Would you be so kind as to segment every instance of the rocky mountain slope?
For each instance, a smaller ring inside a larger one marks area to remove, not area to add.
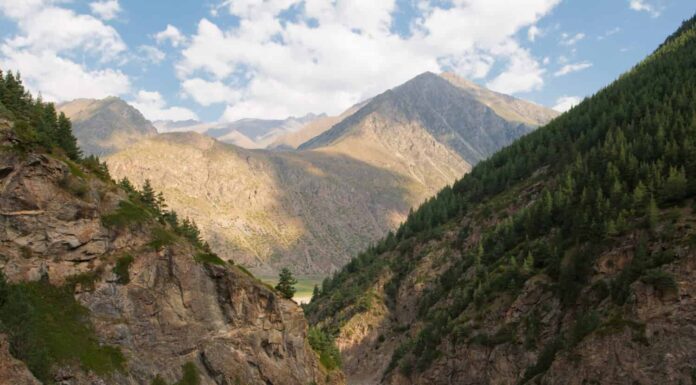
[[[296,272],[304,274],[326,274],[342,266],[361,248],[385,235],[406,217],[409,208],[419,204],[470,169],[470,164],[452,143],[482,146],[471,152],[471,162],[475,162],[516,137],[531,130],[531,126],[502,119],[483,103],[437,75],[425,74],[392,91],[349,109],[343,116],[343,120],[318,137],[311,149],[298,151],[248,151],[194,135],[160,135],[108,157],[107,162],[117,178],[127,177],[139,186],[148,178],[156,189],[163,191],[170,205],[199,224],[205,237],[222,256],[232,253],[243,256],[239,261],[257,273],[272,274],[282,267],[291,265]],[[424,121],[446,110],[448,114],[444,124],[435,123],[424,126]],[[345,130],[347,134],[334,141],[324,143],[324,136]],[[460,131],[451,131],[453,123]]]
[[[337,116],[319,116],[314,120],[307,123],[300,128],[292,132],[288,132],[282,135],[276,137],[268,147],[271,149],[296,149],[302,144],[323,133],[332,127],[357,111],[370,101],[368,100],[357,104]]]
[[[311,323],[336,336],[349,384],[689,384],[696,378],[696,334],[692,326],[696,310],[696,148],[696,104],[696,18],[692,18],[645,60],[609,86],[565,114],[475,166],[472,172],[417,209],[400,229],[361,254],[323,284],[319,293],[305,309]]]
[[[104,166],[91,160],[71,160],[45,150],[44,144],[32,142],[30,138],[46,136],[55,140],[46,149],[62,142],[43,126],[34,126],[34,118],[20,115],[31,101],[22,90],[16,98],[0,91],[0,250],[0,384],[203,384],[277,384],[340,383],[340,375],[323,370],[307,341],[307,325],[301,309],[237,267],[218,258],[151,195],[115,185]]]
[[[111,97],[100,100],[88,99],[79,99],[58,105],[57,109],[71,119],[73,131],[83,152],[88,155],[104,156],[125,148],[140,140],[157,134],[155,127],[136,109],[117,97]]]
[[[453,152],[466,162],[472,164],[486,158],[515,139],[533,130],[537,126],[545,123],[557,115],[553,111],[515,98],[494,93],[448,74],[446,78],[430,73],[424,73],[398,87],[375,97],[357,112],[322,134],[301,145],[299,149],[310,149],[327,148],[348,153],[362,145],[370,145],[376,138],[388,153],[393,152],[397,156],[407,150],[404,145],[401,149],[398,143],[390,143],[390,139],[397,137],[409,137],[403,131],[419,131],[418,137],[427,138],[443,146],[442,151]]]
[[[352,251],[379,238],[402,220],[410,205],[423,196],[423,192],[407,189],[410,180],[346,157],[329,156],[319,153],[252,151],[221,143],[203,135],[192,133],[170,133],[144,141],[106,159],[114,176],[127,176],[138,186],[148,178],[156,189],[163,192],[169,203],[180,215],[194,219],[213,248],[223,256],[233,256],[236,260],[260,274],[274,274],[276,267],[292,266],[295,273],[314,274],[335,270],[347,261]]]

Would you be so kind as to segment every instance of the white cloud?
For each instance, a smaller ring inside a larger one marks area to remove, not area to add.
[[[198,78],[194,78],[192,79],[188,79],[182,82],[182,88],[185,95],[190,96],[199,104],[203,106],[207,106],[218,103],[235,103],[241,99],[241,95],[239,91],[235,90],[219,81],[213,81],[213,82]]]
[[[542,76],[545,71],[540,67],[538,62],[534,59],[528,51],[516,49],[512,54],[509,64],[505,71],[486,84],[487,87],[495,91],[508,94],[523,92],[527,92],[540,89],[543,84],[543,80]]]
[[[541,36],[544,32],[535,25],[531,25],[533,26],[530,26],[527,33],[528,39],[529,41],[533,42],[535,41],[537,37]]]
[[[13,0],[0,0],[0,12],[16,24],[17,30],[15,36],[6,36],[0,45],[0,58],[5,68],[20,71],[27,86],[34,93],[41,92],[45,100],[62,101],[80,97],[89,97],[96,98],[127,93],[130,88],[130,80],[122,71],[115,69],[101,68],[103,64],[117,59],[128,49],[116,30],[91,15],[78,14],[71,10],[59,7],[61,0],[27,0],[18,2]],[[99,65],[87,66],[88,58],[96,60]],[[80,56],[82,63],[76,63],[75,58]]]
[[[162,96],[159,92],[153,91],[140,90],[136,96],[135,100],[128,102],[137,109],[148,119],[152,121],[161,120],[170,120],[177,121],[181,120],[198,119],[197,115],[192,111],[186,108],[180,107],[168,107]]]
[[[570,46],[574,45],[581,40],[585,38],[585,34],[583,33],[578,33],[572,36],[566,33],[562,33],[561,36],[560,43],[561,45]]]
[[[126,94],[130,88],[130,82],[127,76],[118,70],[107,69],[99,70],[90,70],[81,65],[60,57],[50,52],[45,52],[37,54],[26,51],[18,51],[4,47],[2,51],[3,57],[3,65],[7,68],[20,69],[23,80],[29,89],[35,93],[41,93],[44,100],[58,102],[70,100],[77,98],[103,98],[109,96]]]
[[[582,98],[575,96],[562,96],[556,100],[556,104],[552,108],[559,112],[563,112],[567,111],[582,101]]]
[[[514,41],[516,33],[533,25],[558,4],[559,0],[528,0],[512,2],[505,0],[455,0],[450,7],[442,8],[439,2],[418,2],[423,14],[413,20],[409,37],[402,37],[390,31],[396,4],[395,0],[272,0],[266,1],[236,0],[223,3],[221,8],[239,18],[239,24],[229,29],[222,28],[213,21],[202,19],[182,51],[182,58],[176,65],[183,92],[202,104],[228,103],[224,119],[247,117],[280,117],[315,112],[336,113],[347,106],[397,85],[424,71],[453,70],[462,76],[479,79],[492,76],[491,85],[507,92],[523,92],[540,88],[543,84],[543,69],[534,57]],[[216,95],[203,95],[197,91],[202,78],[214,85]],[[293,19],[280,22],[278,15],[292,6],[297,14]],[[225,87],[238,91],[240,100],[229,102],[227,91]],[[489,74],[498,65],[502,66],[503,73]]]
[[[563,76],[574,72],[581,71],[585,69],[590,68],[593,64],[590,62],[585,61],[585,62],[566,64],[553,74],[557,77]]]
[[[121,8],[118,0],[106,0],[102,1],[96,1],[89,4],[92,13],[104,20],[109,20],[113,19],[121,12]]]
[[[153,46],[147,45],[142,45],[138,47],[138,51],[142,60],[148,62],[150,62],[154,64],[158,64],[162,62],[166,58],[166,54],[164,52]]]
[[[621,28],[619,27],[615,27],[605,32],[604,34],[597,37],[597,40],[603,40],[621,31]]]
[[[184,36],[177,28],[173,26],[168,24],[165,29],[155,34],[155,38],[158,44],[160,44],[164,42],[169,41],[173,47],[177,47],[182,44],[186,42],[186,40]]]
[[[629,8],[635,11],[641,12],[645,12],[649,13],[653,17],[659,17],[662,11],[655,6],[649,3],[645,0],[629,0]]]

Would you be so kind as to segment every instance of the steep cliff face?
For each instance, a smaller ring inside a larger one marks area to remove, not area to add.
[[[696,378],[696,333],[692,325],[696,312],[696,167],[696,108],[692,102],[696,88],[696,18],[692,18],[650,56],[609,86],[560,117],[475,166],[470,173],[415,211],[398,231],[354,258],[346,267],[324,282],[323,288],[305,309],[312,324],[336,334],[349,384],[573,384],[688,384]]]
[[[59,360],[50,369],[51,379],[61,384],[148,384],[158,375],[169,384],[183,378],[182,367],[187,365],[200,375],[200,384],[325,384],[330,379],[318,365],[315,354],[306,342],[307,326],[302,310],[293,302],[282,298],[269,288],[237,268],[217,259],[204,261],[200,250],[141,211],[127,211],[129,196],[111,182],[97,177],[82,165],[65,161],[48,154],[26,153],[16,150],[17,141],[10,130],[11,123],[2,120],[0,160],[0,266],[9,285],[40,285],[51,290],[68,290],[86,313],[87,331],[92,330],[100,345],[119,350],[125,360],[106,374],[91,369],[90,363]],[[9,358],[4,337],[0,341],[0,383],[38,383],[16,359]],[[21,340],[15,335],[10,345],[21,351]],[[50,356],[55,346],[41,346],[41,341],[34,351],[46,348]],[[76,351],[85,348],[74,341]]]

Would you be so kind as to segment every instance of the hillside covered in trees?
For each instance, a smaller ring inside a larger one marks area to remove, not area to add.
[[[438,383],[545,384],[655,383],[686,384],[696,380],[696,338],[691,325],[696,314],[696,202],[696,18],[689,19],[651,55],[620,78],[568,112],[474,167],[471,172],[414,211],[397,231],[353,259],[344,269],[327,279],[305,310],[312,324],[337,340],[349,383],[428,384]]]

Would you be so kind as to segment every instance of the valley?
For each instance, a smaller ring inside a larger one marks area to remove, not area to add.
[[[320,0],[169,2],[0,0],[0,281],[0,385],[696,385],[696,13],[688,2],[648,0],[576,3],[559,0],[482,1]]]

